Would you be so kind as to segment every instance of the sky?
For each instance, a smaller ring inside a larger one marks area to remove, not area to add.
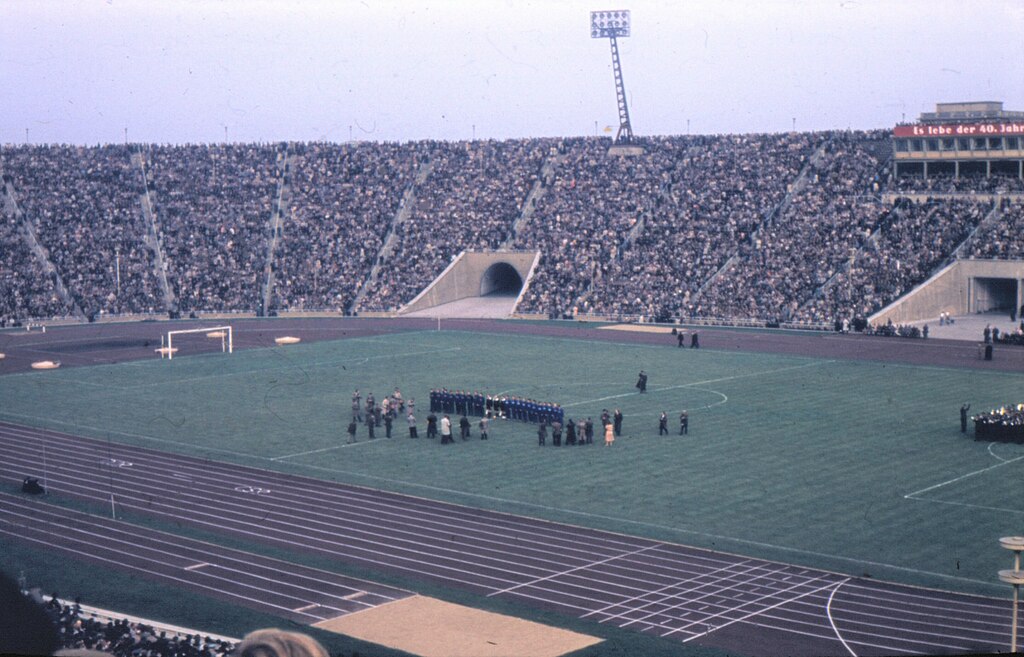
[[[618,117],[609,41],[589,36],[590,10],[630,9],[632,35],[618,41],[633,133],[639,136],[887,128],[933,110],[936,102],[1003,100],[1007,110],[1024,110],[1024,0],[688,0],[684,1],[568,0],[0,0],[0,143],[182,143],[363,140],[380,141],[494,139],[615,134]]]

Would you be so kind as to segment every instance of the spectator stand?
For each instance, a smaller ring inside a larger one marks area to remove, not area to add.
[[[169,645],[186,644],[197,647],[195,651],[184,651],[179,648],[173,649],[161,657],[190,654],[211,656],[229,656],[241,639],[203,632],[158,621],[126,615],[96,607],[54,597],[40,595],[39,590],[24,593],[42,601],[51,613],[56,613],[62,630],[61,636],[66,648],[83,647],[69,644],[78,642],[94,644],[98,640],[109,636],[114,625],[127,623],[131,634],[137,641],[137,650],[153,649],[151,637],[164,636]],[[86,626],[93,626],[93,637],[69,636],[66,632],[70,627],[80,630]],[[206,649],[198,649],[196,643],[201,643]]]
[[[18,190],[21,207],[38,241],[55,268],[77,307],[90,319],[101,313],[151,312],[161,304],[154,293],[156,288],[152,252],[143,244],[144,224],[139,203],[142,184],[131,168],[129,146],[109,145],[92,148],[72,146],[50,146],[15,148],[7,153],[6,165]]]

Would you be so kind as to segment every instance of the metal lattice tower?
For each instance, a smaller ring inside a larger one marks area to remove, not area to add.
[[[615,141],[619,143],[630,143],[633,139],[633,134],[631,126],[617,41],[617,37],[628,37],[630,33],[630,12],[627,10],[591,11],[591,38],[608,38],[610,42],[619,118],[619,127]]]

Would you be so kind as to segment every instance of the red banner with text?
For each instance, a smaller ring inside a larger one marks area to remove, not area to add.
[[[997,122],[993,123],[961,124],[929,124],[901,125],[894,127],[893,137],[957,137],[961,136],[974,137],[995,137],[1007,135],[1024,135],[1024,122]]]

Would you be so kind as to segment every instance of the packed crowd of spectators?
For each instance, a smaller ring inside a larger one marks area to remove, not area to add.
[[[388,144],[302,144],[68,147],[4,146],[0,155],[6,185],[16,194],[5,203],[0,231],[0,322],[71,313],[12,209],[14,198],[74,300],[86,314],[277,310],[386,311],[406,304],[449,265],[460,250],[539,249],[542,258],[518,310],[560,317],[588,314],[667,320],[678,318],[830,323],[836,317],[864,317],[917,285],[943,264],[989,212],[989,204],[944,194],[1024,190],[1019,178],[974,176],[889,179],[884,160],[889,135],[878,131],[732,136],[656,137],[639,139],[643,155],[609,156],[610,139],[588,138]],[[983,225],[959,256],[985,258],[1024,258],[1024,201],[1002,200],[997,220]],[[276,237],[272,307],[262,307],[269,246]],[[176,307],[166,308],[153,248],[162,253]],[[920,204],[901,198],[885,206],[880,192],[943,194]],[[279,194],[283,195],[281,227],[274,233]],[[535,187],[541,192],[533,206],[525,205]],[[153,225],[145,211],[151,201]]]
[[[294,157],[290,168],[288,208],[274,256],[275,287],[273,308],[348,311],[360,286],[368,276],[402,200],[403,192],[412,182],[418,160],[416,149],[390,144],[337,144],[316,143],[293,146]]]
[[[143,622],[111,618],[84,611],[77,599],[72,603],[65,603],[56,596],[44,597],[38,587],[26,592],[7,573],[0,573],[0,653],[29,655],[74,654],[79,651],[123,657],[227,657],[236,647],[233,641],[177,631],[158,629]]]
[[[168,265],[168,277],[181,313],[197,311],[253,311],[260,307],[270,219],[281,176],[278,167],[286,155],[283,145],[234,144],[226,145],[152,146],[143,151],[148,182],[152,196],[161,243]]]
[[[152,313],[160,310],[163,303],[155,273],[154,254],[142,241],[147,229],[139,200],[143,187],[140,172],[132,168],[130,148],[126,146],[110,145],[95,147],[63,146],[18,146],[3,148],[3,169],[17,193],[17,202],[75,301],[86,315],[95,316],[101,313]],[[58,310],[52,302],[47,309]]]
[[[1024,193],[1024,179],[1014,176],[995,174],[988,176],[977,173],[957,176],[943,174],[924,176],[905,175],[891,181],[886,187],[888,191],[903,193],[959,194],[1017,194]]]
[[[181,635],[158,630],[148,625],[123,619],[110,622],[101,621],[83,614],[79,604],[67,605],[54,597],[46,603],[46,610],[57,628],[62,648],[95,650],[120,657],[226,657],[231,654],[235,644],[198,635]]]
[[[391,253],[384,258],[380,274],[367,292],[361,308],[376,310],[395,309],[410,301],[463,250],[491,250],[499,248],[511,236],[513,223],[520,216],[525,200],[538,177],[549,148],[549,140],[531,139],[526,140],[453,142],[421,142],[415,145],[418,156],[430,165],[429,174],[423,184],[416,187],[415,203],[406,219],[396,226],[396,243]]]
[[[919,327],[915,325],[903,324],[894,324],[890,319],[887,323],[875,326],[869,324],[864,327],[863,332],[868,335],[875,335],[885,337],[899,337],[916,339],[921,338],[927,338],[927,324],[923,327]]]
[[[776,209],[822,135],[788,133],[775,135],[728,136],[651,140],[647,147],[662,188],[636,239],[610,265],[610,272],[594,283],[587,310],[600,314],[640,316],[667,319],[679,316],[703,283],[726,263]]]
[[[692,314],[716,317],[752,317],[788,322],[796,318],[798,308],[845,266],[852,250],[859,248],[881,218],[871,190],[878,178],[882,164],[877,158],[871,142],[882,138],[882,133],[834,133],[815,156],[803,188],[793,192],[785,210],[740,249],[739,257],[706,290]]]
[[[602,280],[611,270],[611,264],[618,259],[627,235],[653,208],[661,188],[660,166],[663,162],[656,148],[651,156],[635,157],[607,156],[610,139],[568,139],[559,141],[555,146],[562,162],[547,185],[548,189],[536,204],[532,218],[517,235],[515,248],[541,250],[541,259],[530,286],[519,307],[520,311],[545,313],[551,316],[567,316],[579,312],[588,312],[590,307],[588,293],[593,282]]]
[[[991,209],[991,204],[954,199],[939,201],[913,202],[905,198],[900,198],[882,211],[875,230],[856,254],[848,270],[839,272],[817,297],[800,309],[797,317],[809,321],[832,317],[866,317],[898,298],[929,277],[952,256],[953,252],[985,217]]]
[[[46,271],[38,259],[31,252],[14,215],[2,214],[0,218],[0,328],[13,325],[29,318],[45,318],[69,315],[69,310],[57,291],[54,274]]]
[[[998,220],[981,228],[973,237],[966,253],[968,257],[992,259],[1019,259],[1024,258],[1024,201],[1018,200],[1014,201],[1005,200],[1000,204]]]

